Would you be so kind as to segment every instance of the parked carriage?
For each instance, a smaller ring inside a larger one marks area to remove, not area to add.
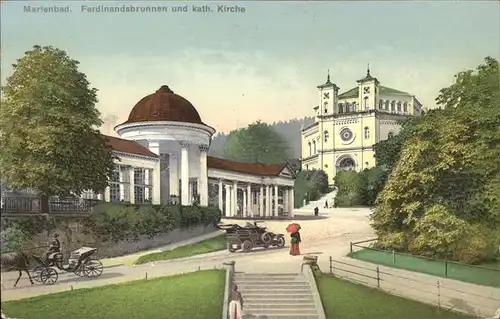
[[[281,248],[285,246],[285,239],[283,234],[276,234],[267,231],[266,227],[259,227],[256,221],[254,224],[248,223],[244,226],[236,224],[219,224],[217,227],[226,231],[227,247],[230,252],[234,252],[241,249],[245,252],[249,252],[256,247],[261,247],[266,248],[273,246]]]
[[[69,261],[69,265],[63,265],[63,254],[59,252],[52,253],[48,256],[48,260],[35,256],[32,257],[40,264],[33,269],[33,277],[35,281],[40,282],[47,285],[51,285],[57,282],[59,274],[55,268],[67,272],[72,272],[78,276],[83,277],[97,277],[101,275],[103,271],[103,266],[100,260],[91,257],[97,252],[97,248],[83,247],[70,253]]]

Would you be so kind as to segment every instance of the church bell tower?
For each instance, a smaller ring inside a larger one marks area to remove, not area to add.
[[[338,93],[339,89],[336,84],[332,83],[330,80],[330,75],[328,70],[327,80],[324,84],[317,86],[319,94],[319,102],[320,102],[319,106],[318,115],[321,116],[333,115],[338,113]]]

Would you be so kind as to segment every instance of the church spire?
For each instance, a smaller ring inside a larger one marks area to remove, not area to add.
[[[368,62],[367,67],[367,77],[371,77],[370,72],[370,65]]]
[[[330,76],[329,69],[327,69],[327,82],[325,83],[331,83],[330,80]]]

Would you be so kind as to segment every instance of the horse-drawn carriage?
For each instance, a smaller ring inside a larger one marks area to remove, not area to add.
[[[218,228],[226,231],[226,238],[229,252],[234,252],[239,249],[241,249],[245,252],[249,252],[255,247],[261,247],[266,248],[273,246],[281,248],[285,246],[285,239],[283,234],[276,234],[267,231],[266,227],[259,227],[256,221],[254,224],[248,223],[244,226],[236,224],[219,224]]]
[[[40,264],[32,270],[34,280],[50,286],[58,281],[58,272],[54,267],[60,270],[68,272],[72,272],[78,276],[83,277],[97,277],[101,275],[103,271],[103,266],[100,260],[91,257],[97,252],[97,248],[83,247],[70,253],[69,261],[69,265],[63,265],[63,254],[59,252],[49,254],[48,260],[35,256],[32,257]]]

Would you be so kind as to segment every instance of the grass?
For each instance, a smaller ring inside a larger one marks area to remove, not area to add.
[[[407,319],[422,319],[426,318],[439,319],[473,318],[468,316],[448,311],[432,306],[385,293],[385,292],[361,285],[342,280],[326,274],[319,274],[316,278],[318,288],[325,311],[326,318],[345,319],[367,318],[374,319],[402,318]]]
[[[223,250],[227,248],[226,238],[225,234],[208,239],[204,240],[200,242],[179,247],[171,250],[148,254],[140,257],[136,260],[134,264],[142,264],[157,261],[175,259],[188,257],[196,255],[208,253]]]
[[[225,281],[225,270],[208,270],[173,276],[147,280],[141,280],[123,284],[106,286],[88,289],[82,289],[66,292],[35,297],[16,301],[3,302],[2,307],[6,314],[15,318],[44,319],[48,318],[53,319],[125,319],[129,318],[138,319],[186,319],[212,319],[221,316],[224,295]]]
[[[431,260],[409,255],[397,254],[393,256],[392,252],[382,251],[366,248],[350,254],[350,257],[391,267],[404,269],[457,280],[488,286],[496,287],[500,287],[500,264],[497,262],[480,266],[476,266],[453,262],[447,262],[440,260]]]

